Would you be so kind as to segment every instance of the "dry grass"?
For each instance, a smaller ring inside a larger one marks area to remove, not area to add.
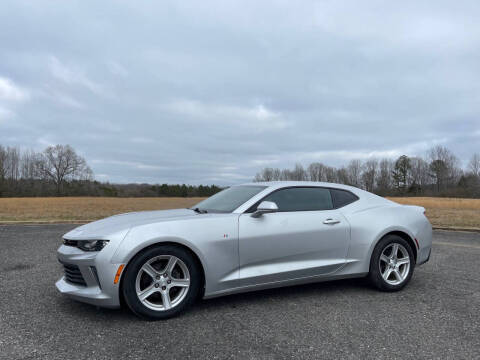
[[[426,214],[434,227],[473,229],[480,229],[480,199],[443,198],[423,197],[397,197],[389,199],[402,204],[423,206],[426,210]]]
[[[17,222],[86,222],[106,217],[115,214],[133,211],[179,208],[189,207],[199,202],[203,198],[113,198],[91,197],[67,197],[63,198],[0,198],[0,223]],[[435,198],[423,197],[408,198],[389,198],[392,200],[402,204],[422,206],[426,208],[428,217],[435,227],[474,229],[480,229],[480,199]]]
[[[204,198],[121,198],[99,197],[62,197],[58,198],[50,197],[44,198],[0,198],[0,222],[26,222],[30,221],[61,222],[75,221],[82,222],[100,219],[111,215],[116,214],[134,211],[168,209],[189,207],[201,201]]]

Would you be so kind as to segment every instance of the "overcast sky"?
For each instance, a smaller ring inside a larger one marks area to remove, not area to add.
[[[118,182],[214,183],[223,185],[249,181],[263,166],[292,167],[297,161],[306,165],[315,160],[336,167],[354,158],[424,155],[428,148],[437,144],[448,146],[465,164],[473,152],[480,152],[480,1],[219,1],[3,1],[0,10],[0,144],[40,150],[51,144],[70,144],[87,159],[97,179]]]

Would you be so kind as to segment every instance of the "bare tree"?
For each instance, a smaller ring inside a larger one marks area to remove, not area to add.
[[[261,172],[257,173],[254,180],[255,182],[270,181],[277,181],[281,179],[281,170],[277,168],[264,168]]]
[[[307,169],[309,181],[325,181],[326,179],[326,173],[325,175],[326,168],[323,164],[318,162],[314,162],[309,165]]]
[[[378,161],[375,159],[370,159],[364,163],[364,170],[362,176],[363,183],[366,190],[371,192],[375,189],[375,184],[376,174],[378,166]]]
[[[0,181],[3,181],[6,177],[6,165],[7,153],[5,148],[1,145],[0,146]]]
[[[272,181],[273,179],[273,168],[264,168],[261,172],[256,174],[254,181],[259,182],[268,181]]]
[[[377,188],[380,194],[387,194],[392,186],[392,182],[393,162],[388,159],[382,159],[379,164],[379,169],[377,172]]]
[[[336,171],[336,178],[339,183],[344,184],[350,184],[350,181],[348,172],[346,168],[344,167],[342,167]]]
[[[474,153],[471,158],[468,165],[468,169],[471,171],[474,176],[479,177],[480,177],[480,154],[476,153]]]
[[[15,147],[7,147],[5,156],[4,165],[5,177],[11,180],[15,181],[19,179],[20,175],[20,152],[19,148]]]
[[[40,155],[32,150],[27,150],[21,155],[20,164],[20,175],[22,179],[36,179],[41,177],[38,170],[40,168],[39,164],[42,160]]]
[[[305,181],[307,178],[307,174],[303,166],[299,163],[298,162],[295,166],[294,170],[291,173],[291,179],[289,180],[300,181]]]
[[[76,154],[72,147],[68,145],[57,145],[55,146],[51,146],[44,150],[41,160],[37,165],[43,177],[52,181],[56,187],[57,195],[61,192],[63,185],[66,180],[79,179],[83,180],[91,178],[92,171],[88,166],[84,158]]]
[[[286,181],[291,180],[292,176],[292,172],[288,169],[283,169],[281,172],[280,180]]]
[[[337,182],[336,170],[334,167],[326,166],[325,171],[325,181],[330,182]]]
[[[421,158],[417,157],[411,157],[410,160],[410,168],[409,183],[411,184],[411,188],[417,193],[424,187],[428,185],[430,182],[428,171],[429,171],[429,166],[427,162]]]
[[[6,169],[6,151],[4,147],[0,145],[0,196],[4,193],[5,189]]]
[[[362,164],[360,160],[356,159],[352,160],[351,160],[346,170],[347,172],[348,180],[348,184],[349,184],[356,187],[360,187],[361,185],[361,180]]]
[[[461,170],[458,165],[459,162],[456,156],[447,148],[439,145],[429,150],[428,154],[430,161],[430,174],[434,181],[438,192],[446,186],[456,184],[461,175]]]

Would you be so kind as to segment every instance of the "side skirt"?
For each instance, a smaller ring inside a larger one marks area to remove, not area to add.
[[[207,294],[204,295],[203,299],[209,299],[222,296],[253,291],[284,287],[304,284],[322,282],[327,281],[344,279],[353,278],[359,278],[367,276],[368,272],[363,273],[334,275],[326,276],[322,275],[286,280],[246,286],[233,288]]]

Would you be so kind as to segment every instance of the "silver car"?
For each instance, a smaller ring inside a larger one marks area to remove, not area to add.
[[[331,183],[291,182],[243,184],[226,189],[188,209],[137,212],[118,215],[81,226],[64,235],[63,244],[58,250],[58,258],[64,268],[64,275],[56,284],[57,289],[63,294],[76,300],[104,307],[119,308],[123,300],[135,314],[148,319],[164,319],[181,313],[199,297],[210,298],[235,293],[327,280],[368,276],[373,285],[384,292],[401,290],[411,279],[415,266],[427,262],[430,256],[432,240],[432,228],[421,207],[401,205],[357,188]]]

